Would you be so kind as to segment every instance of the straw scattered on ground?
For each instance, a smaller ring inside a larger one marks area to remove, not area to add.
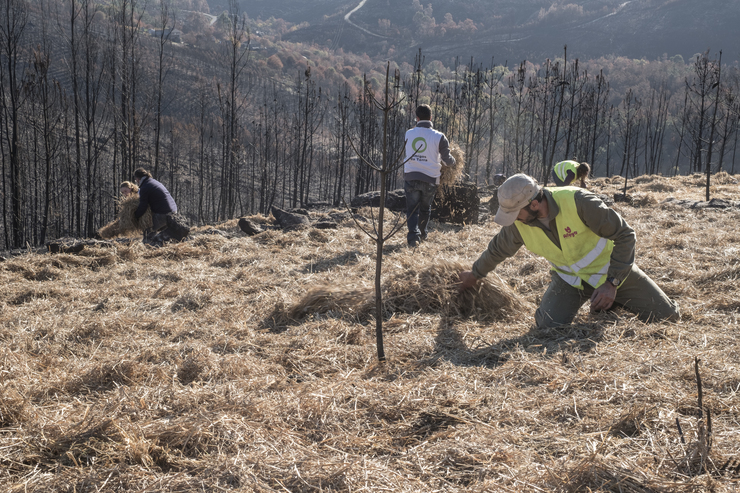
[[[534,309],[531,305],[525,302],[496,276],[481,280],[475,288],[460,293],[458,286],[458,274],[468,267],[460,262],[450,262],[442,260],[419,271],[411,264],[404,264],[401,269],[390,273],[382,291],[383,309],[387,317],[399,314],[437,313],[447,316],[471,317],[481,321],[514,317],[523,311]],[[362,287],[328,284],[312,288],[299,302],[289,308],[286,315],[289,319],[296,320],[311,314],[330,313],[360,319],[369,316],[375,305],[375,291],[373,285]]]
[[[372,293],[376,246],[350,223],[331,231],[269,231],[247,238],[233,221],[196,229],[190,240],[156,249],[137,243],[87,247],[78,254],[23,255],[0,263],[0,490],[11,492],[88,491],[140,492],[207,491],[264,492],[272,491],[631,492],[734,492],[740,484],[739,252],[738,209],[690,209],[666,202],[668,198],[704,200],[702,175],[628,181],[630,196],[652,195],[654,200],[613,205],[637,231],[637,263],[682,307],[682,322],[645,324],[624,310],[592,315],[585,305],[572,325],[554,331],[534,328],[533,313],[549,282],[548,263],[523,249],[489,275],[478,291],[459,296],[454,287],[456,270],[469,267],[499,228],[484,213],[481,224],[461,226],[432,223],[428,240],[415,249],[406,248],[402,233],[386,243],[383,268],[385,364],[377,361]],[[738,175],[721,176],[712,186],[713,197],[738,202]],[[595,179],[588,186],[608,196],[622,192],[623,178]],[[696,358],[702,385],[700,408]]]

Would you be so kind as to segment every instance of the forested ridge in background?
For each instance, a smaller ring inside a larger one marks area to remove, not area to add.
[[[670,56],[680,54],[686,59],[709,48],[730,50],[740,21],[740,2],[723,0],[588,0],[367,0],[359,8],[360,0],[315,0],[311,2],[299,2],[295,0],[242,0],[241,4],[252,18],[280,18],[294,24],[282,39],[310,43],[356,52],[402,60],[412,58],[417,48],[422,45],[429,59],[437,59],[450,67],[455,57],[489,60],[493,53],[501,61],[541,60],[554,57],[565,43],[583,60],[613,54],[638,59],[655,60],[666,53]],[[227,8],[225,0],[208,0],[212,11],[219,12]],[[345,21],[345,16],[350,12],[354,29]],[[736,53],[726,60],[732,64],[738,58]]]
[[[467,179],[485,185],[494,173],[523,171],[545,181],[554,162],[567,158],[590,162],[596,175],[620,174],[629,178],[645,173],[736,172],[740,85],[737,62],[723,63],[721,50],[700,52],[685,62],[681,54],[648,61],[610,55],[585,61],[561,46],[558,57],[507,64],[493,51],[485,60],[456,58],[451,64],[432,59],[420,50],[405,60],[395,59],[390,46],[379,60],[326,46],[284,40],[307,26],[277,18],[249,18],[233,0],[215,16],[205,16],[206,2],[114,0],[4,0],[0,30],[2,220],[0,249],[43,243],[62,236],[89,236],[114,216],[119,181],[131,179],[134,168],[146,167],[171,190],[181,212],[200,225],[252,213],[269,213],[271,206],[302,207],[317,203],[337,204],[378,187],[377,176],[357,162],[356,153],[377,160],[382,153],[381,115],[363,89],[381,92],[388,62],[395,96],[405,102],[391,117],[390,149],[402,150],[404,131],[414,124],[413,107],[422,102],[433,105],[435,126],[464,149]],[[402,186],[400,173],[388,178],[390,188]],[[454,29],[472,25],[460,20]]]

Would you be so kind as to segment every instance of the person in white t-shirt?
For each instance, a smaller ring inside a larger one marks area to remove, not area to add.
[[[441,173],[442,166],[451,166],[455,165],[455,158],[451,156],[449,142],[443,133],[434,129],[431,119],[432,115],[431,106],[423,104],[416,108],[416,126],[406,132],[406,161],[404,165],[404,186],[406,201],[406,212],[408,229],[407,242],[410,247],[415,247],[427,238],[427,226],[431,212],[431,208]]]

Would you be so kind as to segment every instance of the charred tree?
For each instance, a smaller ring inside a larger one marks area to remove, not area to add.
[[[0,74],[0,102],[3,114],[2,127],[3,160],[2,164],[3,180],[3,220],[6,246],[19,247],[25,243],[26,235],[23,225],[23,203],[26,190],[23,169],[21,142],[21,133],[23,129],[22,108],[24,104],[22,90],[24,82],[24,38],[28,20],[28,7],[25,0],[6,0],[0,8],[3,14],[0,23],[0,47],[2,70]],[[5,186],[5,176],[9,176],[9,184]],[[6,197],[10,198],[9,208]]]

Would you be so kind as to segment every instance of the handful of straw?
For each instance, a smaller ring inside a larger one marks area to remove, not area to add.
[[[101,237],[106,239],[128,234],[137,234],[152,227],[152,219],[151,210],[147,209],[145,213],[141,218],[137,219],[134,214],[139,204],[139,199],[138,195],[130,195],[127,197],[122,197],[117,203],[119,211],[116,219],[107,224],[98,230],[98,233]]]
[[[444,199],[445,191],[446,188],[454,185],[460,181],[465,165],[465,153],[456,142],[450,142],[450,153],[455,159],[455,163],[452,167],[446,166],[442,166],[439,186],[437,189],[437,194],[440,200]]]

